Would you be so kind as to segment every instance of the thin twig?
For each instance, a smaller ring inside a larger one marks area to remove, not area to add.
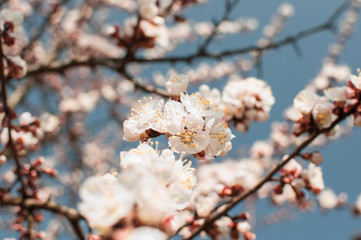
[[[26,184],[23,175],[22,170],[22,166],[16,150],[16,148],[12,138],[12,133],[11,114],[11,110],[8,104],[7,98],[6,83],[6,78],[5,76],[3,60],[5,56],[4,55],[2,43],[2,34],[0,34],[0,73],[1,91],[1,95],[3,102],[3,107],[5,115],[4,120],[8,120],[8,140],[7,147],[9,147],[12,153],[16,163],[17,174],[18,178],[21,183],[21,190],[24,197],[27,197]]]

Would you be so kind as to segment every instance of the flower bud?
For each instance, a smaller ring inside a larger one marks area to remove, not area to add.
[[[172,75],[165,85],[168,92],[172,95],[180,95],[181,92],[185,92],[188,86],[189,80],[187,76],[179,74],[180,75]]]

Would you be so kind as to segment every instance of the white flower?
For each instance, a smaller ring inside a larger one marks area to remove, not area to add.
[[[20,125],[24,126],[28,125],[32,123],[36,120],[31,114],[32,113],[26,112],[25,112],[21,114],[19,118]]]
[[[219,155],[221,151],[225,148],[227,144],[234,136],[233,136],[231,131],[229,128],[227,123],[218,122],[214,119],[213,119],[208,122],[215,122],[211,127],[209,134],[210,138],[209,143],[206,149],[205,148],[206,155],[211,156]]]
[[[14,26],[15,28],[21,25],[23,21],[23,15],[22,13],[18,11],[14,11],[9,9],[4,9],[0,11],[0,27],[3,31],[3,26],[5,22],[11,22]]]
[[[326,210],[331,209],[336,207],[338,202],[338,199],[335,193],[330,189],[325,189],[319,194],[318,199],[319,203],[321,208],[326,209]]]
[[[361,194],[360,194],[357,199],[355,203],[355,209],[360,212],[361,212]]]
[[[296,174],[300,174],[302,172],[302,168],[301,164],[298,163],[297,160],[293,159],[291,159],[284,167],[283,169],[287,171],[292,172]],[[287,157],[286,155],[284,158]]]
[[[233,75],[235,76],[231,76],[231,80],[227,83],[223,90],[222,99],[224,103],[222,106],[222,108],[225,113],[227,119],[235,118],[240,120],[239,124],[235,127],[242,131],[247,131],[250,121],[257,121],[259,122],[264,121],[268,118],[271,107],[275,101],[270,87],[263,81],[259,79],[251,77],[241,80],[239,76]]]
[[[118,95],[114,88],[109,84],[105,84],[107,85],[104,85],[101,89],[102,96],[109,101],[115,101],[118,97]]]
[[[278,11],[280,15],[287,18],[292,16],[294,13],[294,8],[291,4],[287,3],[282,4],[279,8]]]
[[[188,86],[189,81],[187,75],[184,75],[180,74],[178,75],[172,75],[169,79],[165,84],[167,91],[172,95],[180,95],[181,92],[185,92]]]
[[[126,169],[129,166],[137,167],[142,166],[151,169],[153,162],[157,161],[159,156],[159,153],[147,143],[140,143],[137,148],[132,149],[128,151],[124,151],[120,152],[120,160],[121,158],[120,164],[122,169]]]
[[[156,16],[152,18],[152,22],[146,21],[144,20],[140,22],[140,26],[146,36],[151,38],[155,38],[155,41],[157,45],[164,48],[168,47],[169,43],[169,33],[167,27],[166,27],[164,18],[159,16]]]
[[[210,141],[210,137],[208,131],[203,131],[204,123],[205,123],[203,119],[191,114],[186,114],[183,120],[181,120],[181,124],[180,128],[176,129],[172,129],[172,131],[168,129],[170,134],[173,135],[169,139],[169,145],[177,152],[186,152],[192,154],[198,153],[205,149],[208,145]]]
[[[134,181],[139,182],[141,178],[145,178],[157,185],[156,187],[163,189],[159,194],[162,195],[165,190],[167,195],[164,199],[168,201],[169,207],[168,211],[181,210],[188,206],[190,197],[193,189],[196,183],[196,179],[194,175],[194,170],[191,166],[191,162],[186,163],[180,159],[176,160],[173,151],[166,149],[160,153],[146,143],[141,143],[136,149],[132,149],[127,152],[124,151],[120,153],[121,163],[122,170],[130,171],[134,169],[138,170],[132,175],[138,175],[139,180]],[[147,187],[147,188],[152,189],[148,183],[143,185]],[[132,186],[135,184],[129,184]]]
[[[195,94],[205,98],[208,103],[209,101],[209,106],[212,108],[217,108],[220,103],[221,103],[222,99],[221,92],[216,88],[211,89],[208,85],[204,84],[202,84],[199,88],[199,92],[196,92]]]
[[[58,130],[59,128],[60,123],[60,119],[56,116],[48,113],[45,113],[40,116],[40,125],[42,130],[47,133],[53,132]]]
[[[75,112],[79,111],[81,107],[80,106],[79,102],[76,99],[72,98],[64,98],[60,101],[59,106],[59,111],[64,112]]]
[[[210,141],[209,133],[211,126],[214,122],[214,117],[219,117],[214,111],[208,110],[207,102],[199,96],[193,95],[189,96],[181,93],[181,99],[182,103],[171,101],[167,102],[165,106],[165,116],[167,120],[167,128],[170,135],[169,140],[169,144],[175,152],[186,152],[191,154],[195,154],[205,150]]]
[[[213,111],[209,110],[209,101],[207,101],[204,97],[195,94],[189,95],[182,93],[181,93],[180,97],[181,101],[185,108],[186,112],[198,117],[205,117],[208,115],[213,113]]]
[[[337,87],[331,88],[324,90],[324,93],[327,98],[333,101],[345,101],[346,99],[345,92],[347,87],[343,86],[344,87]]]
[[[147,102],[143,103],[139,100],[139,106],[135,108],[132,108],[133,113],[131,114],[132,116],[127,120],[123,123],[124,129],[124,140],[129,141],[134,141],[139,140],[140,137],[145,131],[150,129],[163,134],[166,130],[166,122],[164,116],[163,110],[164,102],[163,100],[152,100],[150,97],[150,101],[144,100]]]
[[[27,72],[27,64],[25,60],[24,60],[19,56],[8,56],[8,57],[11,62],[11,66],[10,64],[9,69],[11,76],[12,77],[17,78],[21,78],[25,76]]]
[[[95,228],[103,234],[105,234],[109,231],[110,227],[126,216],[128,216],[133,209],[134,201],[134,195],[122,186],[118,178],[110,174],[107,174],[103,176],[94,176],[86,179],[84,183],[80,186],[79,195],[82,201],[78,204],[78,208],[81,214],[86,218],[90,225]]]
[[[160,185],[158,180],[153,176],[147,176],[142,178],[138,182],[136,194],[137,200],[137,216],[143,224],[154,225],[161,223],[175,211],[174,201],[173,203],[171,196],[167,190],[165,185]]]
[[[272,195],[272,199],[274,203],[280,205],[286,202],[293,202],[296,200],[296,196],[295,192],[292,187],[288,184],[287,184],[283,187],[282,194],[274,194]]]
[[[82,92],[77,95],[76,100],[77,100],[79,104],[81,109],[86,112],[89,112],[95,108],[96,104],[99,99],[99,94],[98,92],[94,90],[87,93],[86,92]]]
[[[361,76],[352,75],[350,79],[350,80],[355,87],[359,90],[361,90]]]
[[[164,233],[162,232],[158,229],[151,227],[139,227],[132,230],[132,231],[127,237],[125,240],[167,240],[168,238],[168,236]]]
[[[251,148],[250,153],[251,157],[255,159],[264,158],[269,158],[273,155],[274,149],[274,145],[273,147],[272,143],[264,141],[258,141],[254,142]]]
[[[247,222],[249,221],[245,221],[237,223],[237,226],[236,227],[238,232],[239,232],[243,234],[244,234],[250,231],[251,229],[251,227],[249,223]]]
[[[319,99],[319,98],[314,92],[307,90],[302,90],[295,98],[293,102],[293,106],[299,111],[303,114],[309,114],[312,110],[314,106]]]
[[[321,129],[328,128],[337,117],[337,116],[332,113],[333,106],[332,104],[327,102],[328,103],[317,103],[314,107],[312,111],[312,115],[319,129]]]
[[[155,0],[138,0],[139,12],[140,16],[145,19],[150,19],[154,17],[158,14],[159,10],[155,2]]]
[[[322,168],[310,163],[307,170],[304,170],[302,173],[302,177],[308,181],[310,186],[315,193],[318,193],[324,189],[324,182],[323,177]]]
[[[215,223],[217,227],[218,232],[219,230],[220,235],[224,237],[228,235],[230,232],[231,228],[230,227],[231,222],[232,224],[232,220],[227,216],[223,216],[215,222]]]

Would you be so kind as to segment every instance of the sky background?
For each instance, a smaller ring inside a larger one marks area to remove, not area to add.
[[[283,121],[283,110],[291,105],[294,97],[314,78],[320,69],[322,61],[327,54],[329,44],[334,42],[336,38],[329,32],[325,31],[306,38],[298,42],[302,52],[302,56],[297,56],[292,46],[286,46],[274,51],[268,52],[263,59],[263,79],[271,86],[276,102],[272,109],[269,121],[262,123],[252,123],[250,130],[247,134],[243,134],[235,132],[236,138],[232,140],[234,147],[250,146],[255,140],[263,140],[268,138],[271,130],[271,122],[276,121]],[[276,208],[272,207],[267,199],[257,201],[255,214],[256,218],[254,230],[257,235],[257,239],[275,239],[280,240],[291,239],[295,240],[314,239],[351,239],[356,234],[361,232],[361,218],[356,218],[347,210],[336,210],[324,213],[318,209],[308,212],[301,212],[291,207],[284,207]],[[324,147],[318,149],[324,156],[323,170],[325,185],[331,188],[337,193],[344,192],[348,194],[350,203],[354,201],[361,192],[361,129],[355,128],[351,135],[331,143]],[[244,17],[253,17],[257,19],[259,26],[257,30],[247,35],[238,35],[228,36],[220,41],[216,39],[210,46],[210,49],[230,49],[253,45],[262,35],[262,28],[268,24],[280,5],[286,1],[279,0],[241,0],[231,16],[235,18]],[[276,38],[281,39],[287,36],[323,23],[343,1],[337,0],[307,0],[297,1],[288,1],[295,7],[295,13],[286,24],[284,32]],[[184,13],[192,22],[207,21],[214,18],[219,19],[223,13],[224,0],[208,0],[207,4],[191,8]],[[348,42],[347,47],[341,56],[340,63],[349,65],[354,74],[361,65],[361,53],[360,49],[361,37],[361,20],[356,25],[356,32]],[[273,225],[266,225],[262,224],[264,218],[268,218],[278,213],[284,214],[287,218]],[[185,54],[194,50],[197,45],[193,43],[185,43],[178,47],[174,54],[176,55]],[[159,70],[165,73],[169,68],[169,64],[154,64],[148,72],[150,75],[152,70]],[[226,79],[210,84],[221,89]],[[0,238],[10,235],[6,230],[0,228]],[[191,66],[210,61],[201,58]],[[121,150],[128,150],[131,145],[125,144]],[[193,92],[197,90],[199,86],[195,86],[188,91]],[[240,212],[245,206],[241,205],[236,211]],[[181,64],[176,66],[181,69],[187,65]],[[237,148],[232,151],[237,153]],[[69,239],[65,237],[60,239]]]

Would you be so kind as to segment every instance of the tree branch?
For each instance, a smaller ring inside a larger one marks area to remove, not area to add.
[[[53,201],[44,201],[32,198],[24,199],[20,197],[12,197],[0,199],[0,206],[20,206],[25,209],[32,210],[39,210],[37,209],[47,210],[52,212],[63,216],[68,219],[72,226],[75,232],[79,239],[83,240],[87,239],[84,236],[79,224],[80,220],[85,220],[76,209],[70,208],[59,204]]]
[[[183,239],[188,240],[192,239],[196,236],[203,230],[207,229],[207,226],[226,214],[230,210],[239,203],[251,195],[255,193],[267,182],[272,180],[274,175],[285,165],[293,158],[299,155],[301,151],[309,145],[317,137],[321,134],[327,132],[331,130],[339,123],[347,117],[354,113],[357,108],[360,105],[361,101],[360,98],[357,103],[350,108],[349,110],[338,117],[328,128],[316,131],[307,138],[289,155],[283,160],[276,165],[257,185],[250,189],[245,193],[235,197],[224,205],[219,206],[215,209],[211,215],[206,218],[203,224],[193,229],[190,236]]]

